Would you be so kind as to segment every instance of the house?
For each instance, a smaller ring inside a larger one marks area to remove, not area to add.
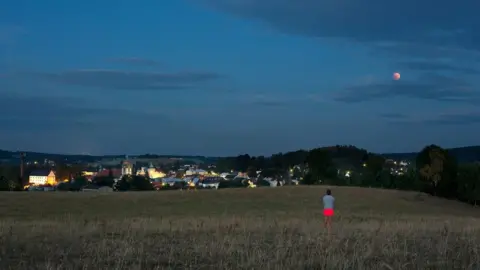
[[[158,178],[162,178],[166,176],[166,175],[164,172],[160,171],[153,167],[148,167],[150,168],[144,167],[143,167],[139,170],[137,170],[137,175],[144,176],[148,176],[148,177],[153,179]]]
[[[207,171],[200,169],[188,169],[190,170],[186,170],[185,175],[206,175],[207,173]]]
[[[56,177],[54,171],[50,170],[34,170],[29,176],[29,183],[32,185],[55,185],[56,183]]]

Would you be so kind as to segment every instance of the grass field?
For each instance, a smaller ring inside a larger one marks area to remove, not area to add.
[[[135,193],[0,193],[0,269],[410,269],[478,269],[480,265],[480,210],[461,203],[439,199],[413,192],[352,188],[332,188],[337,208],[332,236],[323,229],[320,201],[326,187],[293,187],[184,192],[179,191]]]

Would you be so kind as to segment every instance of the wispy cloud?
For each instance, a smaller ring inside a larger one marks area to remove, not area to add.
[[[161,65],[161,63],[155,60],[145,58],[135,57],[120,57],[116,58],[112,58],[108,59],[108,61],[116,63],[138,66],[149,66],[147,67],[157,66]]]
[[[61,130],[73,131],[80,129],[92,129],[102,127],[111,127],[120,122],[133,124],[140,119],[150,119],[156,121],[160,119],[166,120],[166,116],[162,115],[149,113],[138,110],[132,111],[119,108],[101,108],[89,106],[89,101],[81,99],[68,97],[38,96],[30,96],[4,92],[0,92],[0,124],[5,132],[18,132],[22,131],[35,132],[53,132]]]
[[[329,97],[323,93],[311,93],[306,96],[306,101],[309,101],[315,103],[327,103],[331,102],[331,97]]]
[[[477,69],[473,68],[465,67],[461,67],[454,64],[449,61],[428,61],[422,60],[424,61],[419,61],[412,60],[410,61],[406,61],[398,62],[397,65],[398,67],[403,68],[414,70],[425,71],[450,71],[468,74],[475,74],[479,73]]]
[[[304,96],[293,93],[288,95],[282,94],[273,95],[271,94],[259,94],[251,96],[246,99],[247,103],[250,104],[268,107],[286,107],[303,105],[304,106],[309,104],[322,103],[327,101],[321,95],[317,94],[311,94]]]
[[[389,120],[388,123],[396,125],[406,125],[429,126],[450,126],[471,125],[480,124],[480,112],[475,111],[465,112],[455,112],[443,113],[435,115],[430,115],[410,116],[404,115],[398,118],[393,115],[393,117],[384,117]]]
[[[476,112],[472,112],[470,113],[466,113],[446,114],[442,114],[437,117],[432,119],[428,119],[423,121],[424,124],[441,125],[466,125],[479,124],[480,122],[480,113]]]
[[[386,98],[401,97],[439,101],[462,102],[474,102],[478,101],[480,94],[474,87],[467,82],[460,79],[437,74],[424,74],[416,81],[411,82],[407,81],[399,81],[383,82],[367,84],[361,84],[347,87],[342,93],[335,98],[336,101],[350,103],[354,103]]]
[[[392,113],[380,113],[380,115],[379,116],[386,119],[395,120],[403,120],[408,119],[408,116],[406,114],[400,113],[390,112]]]
[[[76,70],[56,72],[33,72],[16,74],[22,76],[27,76],[31,78],[42,79],[55,83],[59,83],[78,86],[115,90],[163,90],[188,89],[198,87],[205,83],[215,81],[225,77],[217,73],[207,72],[190,72],[168,73],[146,72],[135,71],[105,70],[93,70],[85,69],[83,70]]]
[[[369,45],[374,49],[387,51],[397,54],[425,58],[461,57],[467,55],[467,59],[480,58],[480,21],[478,17],[478,0],[464,0],[453,3],[447,0],[429,1],[406,0],[400,3],[392,1],[366,0],[325,1],[305,0],[265,0],[261,1],[245,0],[202,0],[211,6],[224,11],[246,18],[263,22],[280,31],[290,34],[311,37],[331,38],[358,42]]]
[[[435,45],[412,42],[376,42],[372,43],[375,56],[380,52],[392,56],[396,59],[399,57],[428,60],[441,60],[445,61],[448,60],[452,61],[459,60],[469,62],[474,64],[480,62],[480,51],[458,47]]]
[[[182,134],[187,134],[182,123],[178,123],[167,114],[162,112],[153,112],[145,111],[141,108],[124,109],[118,106],[114,108],[104,104],[97,106],[91,105],[91,99],[81,99],[77,98],[40,95],[28,95],[0,92],[0,125],[3,129],[0,133],[0,139],[4,148],[15,149],[25,149],[37,151],[69,153],[93,152],[99,154],[128,152],[133,153],[138,152],[139,142],[157,141],[160,135],[163,141],[174,141],[177,137],[186,140]],[[174,151],[177,145],[172,147],[167,151]],[[170,147],[167,142],[162,148]]]
[[[285,98],[273,97],[270,95],[255,95],[250,99],[250,103],[256,105],[270,107],[275,107],[288,106],[292,104],[289,100]]]

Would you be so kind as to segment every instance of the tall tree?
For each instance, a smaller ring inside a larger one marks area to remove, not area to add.
[[[310,151],[306,159],[306,163],[307,163],[312,177],[318,181],[322,178],[333,178],[336,174],[336,170],[333,163],[332,159],[328,151],[324,149],[317,148]]]
[[[480,202],[480,166],[477,164],[465,164],[460,166],[458,170],[458,188],[457,192],[458,194],[458,199],[476,205]]]
[[[247,154],[243,155],[240,155],[236,157],[235,164],[236,162],[235,170],[242,172],[246,172],[248,168],[251,164],[251,157]]]
[[[457,161],[448,151],[436,145],[431,145],[426,147],[417,155],[416,162],[417,171],[419,172],[421,177],[429,183],[430,190],[431,194],[446,197],[456,197],[457,185],[456,181],[457,173]]]

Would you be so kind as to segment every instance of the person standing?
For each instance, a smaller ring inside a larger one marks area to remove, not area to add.
[[[331,194],[331,190],[327,189],[326,193],[327,194],[323,196],[323,202],[324,210],[323,208],[324,220],[324,224],[326,228],[327,228],[329,233],[331,232],[332,222],[332,218],[334,214],[334,205],[335,199]]]

